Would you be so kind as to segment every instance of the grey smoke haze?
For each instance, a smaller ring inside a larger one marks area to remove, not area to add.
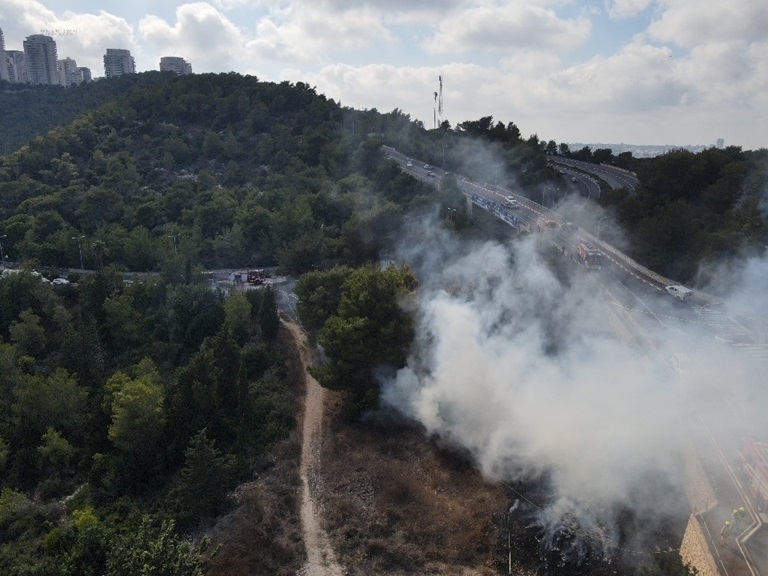
[[[657,351],[649,355],[617,337],[615,318],[622,312],[604,298],[596,276],[580,273],[557,276],[542,254],[541,239],[533,236],[501,245],[491,242],[466,245],[431,224],[415,227],[403,243],[403,258],[413,264],[423,281],[417,327],[418,343],[408,366],[383,385],[383,402],[422,423],[429,432],[471,451],[481,471],[490,479],[509,481],[533,479],[546,472],[559,499],[551,511],[556,517],[562,509],[599,510],[622,504],[638,510],[663,505],[664,494],[648,503],[647,478],[662,478],[679,487],[685,480],[684,466],[691,387],[697,387],[709,398],[695,408],[712,412],[704,415],[706,421],[723,422],[722,432],[737,438],[746,433],[763,433],[762,414],[767,399],[758,365],[725,345],[701,338],[695,323],[667,328],[657,322],[650,324]],[[766,262],[746,265],[738,283],[730,276],[735,294],[765,300]],[[698,367],[686,377],[676,377],[667,364],[673,352],[688,351]],[[673,306],[670,297],[661,296],[661,306]],[[756,280],[763,290],[749,287]]]

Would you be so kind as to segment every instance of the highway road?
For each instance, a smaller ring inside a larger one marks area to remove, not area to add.
[[[696,324],[698,328],[698,337],[714,339],[747,352],[751,345],[755,355],[768,354],[768,347],[754,343],[759,339],[745,322],[729,312],[724,303],[708,294],[695,290],[690,301],[680,302],[665,293],[665,287],[680,283],[662,276],[636,262],[616,248],[598,237],[600,222],[596,231],[587,230],[565,220],[559,213],[544,206],[540,203],[502,187],[472,181],[459,175],[455,175],[459,187],[470,199],[475,194],[488,201],[483,204],[493,203],[497,214],[513,214],[518,225],[510,224],[519,230],[537,231],[536,221],[542,217],[553,221],[558,225],[547,233],[550,240],[566,254],[574,255],[580,242],[589,243],[600,252],[604,264],[600,274],[621,288],[618,292],[632,294],[624,304],[631,310],[637,309],[647,315],[650,304],[638,304],[645,300],[664,303],[656,313],[659,318],[665,318],[667,323]],[[392,148],[386,148],[387,154],[405,170],[423,181],[438,183],[448,173],[437,167],[425,167],[425,163],[400,153]],[[516,208],[505,206],[506,197],[515,199]],[[483,209],[475,204],[474,209]],[[666,296],[659,300],[658,295]]]
[[[635,174],[617,167],[604,164],[595,164],[553,155],[549,157],[549,161],[559,167],[575,170],[585,173],[591,174],[607,183],[613,189],[625,188],[634,193],[638,185],[638,180]]]
[[[590,199],[595,200],[599,198],[601,194],[601,189],[597,178],[582,171],[563,165],[557,164],[556,168],[563,176],[567,185],[571,186],[577,189],[580,194]]]

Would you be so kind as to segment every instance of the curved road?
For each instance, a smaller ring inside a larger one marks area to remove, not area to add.
[[[635,192],[638,185],[638,180],[635,174],[617,167],[604,164],[595,164],[558,156],[550,156],[549,160],[551,163],[570,168],[574,168],[584,173],[589,173],[604,181],[613,189],[627,188],[631,192]]]

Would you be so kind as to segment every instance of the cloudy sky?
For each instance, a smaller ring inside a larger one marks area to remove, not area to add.
[[[183,56],[197,72],[238,72],[269,81],[305,82],[345,106],[388,112],[397,108],[431,128],[434,123],[438,77],[443,77],[443,118],[453,124],[490,115],[501,123],[514,122],[526,137],[533,134],[560,142],[655,144],[713,144],[719,138],[749,150],[768,147],[768,1],[759,0],[211,0],[207,2],[150,1],[106,2],[94,0],[0,0],[0,27],[4,31],[6,49],[20,49],[27,35],[47,32],[57,40],[59,58],[70,57],[102,77],[105,48],[128,48],[134,56],[139,71],[158,69],[161,55]]]

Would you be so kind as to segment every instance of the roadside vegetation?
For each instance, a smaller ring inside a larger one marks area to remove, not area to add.
[[[550,141],[548,151],[586,162],[609,164],[635,172],[640,180],[635,194],[625,189],[616,190],[604,189],[600,202],[614,217],[628,237],[629,255],[645,266],[667,277],[691,284],[708,280],[706,274],[699,276],[703,263],[713,264],[763,252],[768,238],[766,223],[766,191],[768,187],[768,149],[745,151],[736,145],[720,149],[714,147],[695,153],[682,149],[669,151],[660,157],[637,159],[627,152],[614,156],[609,149],[591,150],[587,147],[573,153],[566,145],[556,146]]]

